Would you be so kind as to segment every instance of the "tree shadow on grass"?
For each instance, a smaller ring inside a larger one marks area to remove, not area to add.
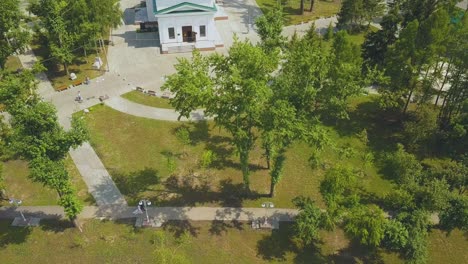
[[[286,257],[287,253],[295,253],[294,263],[326,263],[326,259],[322,255],[317,247],[313,246],[301,248],[293,239],[293,227],[292,223],[280,222],[280,228],[271,232],[272,234],[264,235],[262,239],[257,242],[257,251],[259,256],[268,261],[286,261]]]
[[[11,219],[2,219],[0,222],[0,249],[6,247],[10,245],[16,245],[25,243],[27,238],[30,234],[33,228],[29,227],[15,227],[11,226],[11,224],[13,220]]]
[[[361,245],[359,242],[352,240],[347,248],[341,249],[335,254],[328,256],[329,262],[334,263],[341,263],[345,264],[354,263],[366,263],[381,264],[385,264],[381,254],[381,250],[371,248]]]
[[[219,220],[213,220],[210,227],[209,231],[211,235],[215,235],[219,236],[223,234],[227,234],[228,230],[231,229],[236,229],[241,231],[244,230],[243,223],[240,222],[236,220],[227,221]]]
[[[152,168],[145,168],[145,169],[133,172],[127,174],[123,174],[116,171],[111,172],[112,177],[114,180],[121,193],[129,198],[133,202],[139,199],[139,194],[144,191],[151,190],[151,186],[161,183],[161,179],[158,171]]]
[[[194,227],[189,221],[185,220],[178,221],[172,220],[163,224],[162,228],[167,231],[171,232],[177,238],[181,237],[183,234],[187,233],[194,237],[197,237],[199,233],[200,228],[198,227]]]
[[[325,125],[334,127],[340,136],[352,136],[357,134],[366,129],[369,141],[369,146],[375,151],[387,151],[390,149],[394,148],[395,143],[401,140],[400,138],[399,131],[401,131],[401,117],[400,113],[387,111],[382,111],[379,106],[378,98],[373,98],[369,101],[361,102],[356,105],[355,109],[349,111],[349,119],[345,120],[338,120],[330,118],[325,118],[324,123]]]
[[[158,206],[195,206],[199,204],[214,203],[218,203],[223,207],[241,207],[244,200],[249,199],[255,199],[261,196],[257,192],[252,192],[246,195],[243,183],[233,183],[232,180],[228,179],[220,181],[219,186],[219,191],[215,191],[212,186],[210,179],[204,176],[199,176],[191,175],[181,177],[173,176],[169,177],[164,183],[165,191],[154,197]]]

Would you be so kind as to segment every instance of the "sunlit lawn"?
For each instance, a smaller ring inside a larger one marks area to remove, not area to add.
[[[273,201],[277,207],[292,207],[291,199],[299,195],[310,196],[323,206],[319,188],[323,175],[323,169],[338,165],[351,165],[354,169],[362,171],[361,183],[365,190],[380,196],[389,191],[391,185],[388,181],[381,179],[376,168],[372,166],[363,166],[362,155],[371,147],[367,147],[355,137],[359,130],[339,132],[329,127],[332,144],[339,148],[345,146],[355,148],[354,152],[346,156],[329,147],[322,153],[321,164],[318,169],[312,168],[309,161],[311,150],[305,143],[297,143],[291,147],[287,154],[283,178],[277,187],[276,198],[268,198],[270,179],[262,149],[259,148],[259,142],[252,152],[250,161],[251,173],[251,188],[254,194],[250,197],[241,194],[242,186],[242,177],[237,156],[234,149],[229,143],[230,138],[223,130],[214,127],[212,122],[188,123],[159,121],[136,117],[121,113],[104,106],[95,106],[85,118],[91,133],[91,142],[106,167],[109,171],[120,190],[131,204],[142,198],[149,198],[163,205],[173,205],[246,206],[257,207],[265,200]],[[218,158],[208,170],[201,169],[198,163],[204,150],[210,150],[217,154]],[[190,129],[192,144],[186,147],[178,141],[174,131],[184,125]],[[171,174],[171,162],[176,164],[174,172]]]
[[[159,97],[155,96],[151,96],[147,94],[137,91],[132,91],[122,95],[122,97],[128,100],[141,104],[153,107],[173,109],[173,108],[170,104],[169,99]]]
[[[23,205],[57,205],[58,196],[55,191],[43,186],[42,184],[31,181],[28,177],[29,173],[29,169],[26,161],[16,160],[12,160],[3,163],[3,170],[2,174],[5,179],[6,190],[9,197],[23,200]],[[67,169],[71,177],[73,185],[77,190],[79,198],[87,205],[94,204],[94,200],[87,190],[87,187],[83,181],[72,160],[68,157],[65,161]],[[3,200],[0,205],[6,205],[9,203]]]
[[[312,12],[308,12],[310,5],[310,1],[306,0],[305,1],[304,15],[300,15],[300,0],[281,0],[282,5],[285,16],[285,23],[288,25],[300,24],[302,22],[306,22],[317,19],[323,17],[329,17],[335,15],[339,12],[341,5],[341,0],[315,0],[315,4]],[[277,7],[278,0],[256,0],[257,4],[261,9],[263,13],[264,13]]]
[[[13,56],[13,55],[8,57],[5,65],[5,69],[9,70],[10,71],[15,71],[20,68],[22,68],[22,66],[21,62],[17,56]]]
[[[282,223],[278,231],[252,230],[247,223],[237,222],[168,222],[160,229],[135,229],[132,225],[135,219],[129,219],[116,222],[92,220],[83,222],[84,233],[81,233],[68,222],[61,222],[43,219],[39,228],[26,228],[10,227],[11,220],[0,220],[0,256],[3,263],[172,263],[319,263],[404,263],[396,254],[389,254],[381,251],[376,255],[370,255],[369,250],[355,245],[346,238],[342,230],[337,229],[333,232],[321,232],[321,240],[315,247],[303,248],[293,239],[290,224]],[[467,241],[461,231],[454,231],[448,238],[442,231],[436,230],[429,235],[429,263],[468,263]]]

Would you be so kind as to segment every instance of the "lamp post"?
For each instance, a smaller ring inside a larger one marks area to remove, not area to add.
[[[137,208],[138,213],[142,214],[142,211],[145,211],[146,215],[146,222],[149,223],[149,217],[147,209],[148,208],[146,207],[151,205],[151,201],[143,199],[144,200],[140,200],[138,204],[138,210]]]
[[[265,214],[264,221],[266,225],[267,222],[267,216],[268,208],[274,208],[274,204],[271,202],[265,202],[261,205],[264,209],[265,207]]]
[[[14,206],[18,207],[22,204],[22,200],[17,199],[13,198],[10,198],[9,201],[9,203],[14,205]],[[26,222],[27,221],[22,211],[19,210],[19,211],[24,222]]]

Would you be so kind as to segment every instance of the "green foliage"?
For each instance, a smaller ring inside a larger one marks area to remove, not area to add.
[[[256,19],[255,24],[256,28],[261,40],[260,46],[267,52],[273,52],[278,48],[282,49],[285,43],[285,38],[281,35],[283,28],[283,13],[282,6],[278,5],[277,7],[267,12],[261,16]]]
[[[319,231],[325,227],[325,222],[324,213],[315,205],[314,201],[307,197],[300,196],[293,199],[295,206],[299,208],[299,214],[296,216],[294,224],[294,230],[295,236],[301,240],[304,245],[309,245],[318,240],[319,238]]]
[[[324,36],[324,39],[328,41],[333,39],[334,33],[334,28],[332,23],[330,22],[326,32]]]
[[[217,154],[210,150],[207,150],[202,153],[202,154],[200,162],[200,166],[204,169],[205,169],[209,168],[212,164],[213,162],[217,160]]]
[[[405,211],[409,211],[415,209],[416,206],[414,198],[412,193],[410,193],[407,189],[403,188],[399,188],[392,191],[384,197],[384,202],[387,209],[398,211],[400,210]]]
[[[397,220],[404,224],[408,232],[409,236],[408,242],[403,250],[404,255],[406,259],[409,263],[426,263],[428,253],[427,250],[427,242],[429,222],[428,214],[426,211],[417,209],[411,212],[403,212],[397,215]]]
[[[177,138],[184,146],[184,153],[185,151],[185,147],[191,144],[192,142],[192,141],[190,137],[190,132],[188,128],[186,127],[181,127],[177,129],[175,134]]]
[[[177,168],[177,165],[175,159],[172,157],[167,157],[167,161],[166,166],[167,164],[167,169],[170,175],[174,174]]]
[[[29,8],[41,21],[40,26],[44,29],[40,31],[46,38],[50,54],[54,58],[56,62],[63,64],[68,75],[68,64],[71,63],[75,55],[74,51],[80,47],[87,48],[89,41],[95,41],[111,28],[120,25],[122,13],[118,0],[51,0],[38,0],[32,2]]]
[[[415,183],[419,182],[421,177],[422,171],[422,167],[418,160],[417,160],[415,156],[405,151],[403,145],[398,144],[396,152],[386,155],[384,173],[391,179],[400,184],[408,184]]]
[[[347,234],[353,238],[358,239],[362,244],[367,245],[373,247],[378,247],[385,236],[385,233],[388,220],[385,218],[384,213],[378,206],[374,205],[362,206],[363,205],[352,208],[346,216],[344,228]]]
[[[450,191],[454,191],[461,195],[465,193],[468,185],[468,166],[465,165],[463,161],[456,161],[444,159],[445,160],[433,160],[427,159],[423,161],[423,164],[426,168],[428,177],[441,180],[444,179],[448,183],[450,187]]]
[[[168,89],[177,95],[170,102],[182,116],[188,117],[190,113],[198,107],[205,107],[205,114],[209,117],[213,117],[217,125],[222,127],[232,135],[232,143],[236,148],[239,155],[245,188],[249,191],[249,154],[253,147],[255,140],[254,129],[261,127],[261,118],[272,92],[268,82],[273,71],[277,69],[279,57],[275,55],[268,54],[262,49],[253,45],[249,42],[241,42],[236,39],[227,56],[216,54],[209,57],[202,57],[198,52],[194,52],[192,62],[182,58],[176,66],[177,73],[169,76],[168,81],[164,84],[163,89]]]
[[[328,204],[339,203],[343,201],[345,197],[350,195],[354,193],[357,181],[358,180],[356,174],[349,168],[338,166],[330,169],[325,173],[325,177],[320,186],[320,191],[325,200]]]
[[[458,195],[453,197],[449,200],[448,205],[445,209],[441,211],[439,215],[440,219],[440,224],[445,230],[451,231],[456,228],[466,231],[468,231],[468,199],[466,196]]]
[[[22,17],[21,12],[19,7],[20,1],[18,0],[2,0],[2,4],[0,6],[0,68],[4,67],[8,57],[14,53],[19,51],[23,51],[30,40],[30,35],[28,31],[25,27],[24,23],[22,23]]]
[[[390,220],[386,222],[385,230],[384,233],[385,233],[383,241],[383,245],[387,248],[391,250],[398,251],[404,249],[408,242],[409,236],[408,230],[406,228],[402,223],[396,220]]]
[[[75,219],[82,209],[82,203],[77,199],[76,192],[72,187],[69,176],[63,161],[70,148],[75,148],[88,138],[88,133],[82,121],[77,119],[72,120],[72,127],[69,131],[65,131],[58,122],[55,108],[51,104],[39,100],[35,91],[36,87],[32,71],[27,70],[18,75],[7,74],[2,76],[7,81],[5,86],[0,85],[0,97],[1,101],[12,116],[10,123],[11,131],[6,138],[9,143],[9,148],[21,157],[29,161],[31,179],[57,191],[60,198],[59,204],[63,206],[66,214],[71,220]]]
[[[437,112],[430,106],[421,106],[414,112],[415,116],[411,119],[405,122],[403,131],[405,135],[408,149],[415,151],[416,150],[423,150],[430,151],[422,148],[432,142],[431,139],[434,139],[434,135],[438,128],[437,116]]]
[[[180,115],[179,118],[184,117],[189,118],[192,111],[207,104],[207,102],[213,95],[213,81],[208,74],[209,72],[210,63],[209,58],[202,56],[199,51],[194,50],[191,62],[185,58],[178,58],[178,62],[175,67],[177,73],[169,76],[162,87],[162,89],[170,90],[171,92],[176,94],[176,96],[170,99],[171,104]]]
[[[369,25],[374,18],[379,17],[383,14],[385,9],[385,5],[384,1],[380,0],[344,0],[340,11],[338,14],[338,28],[348,29],[353,32],[357,32],[361,30],[363,22],[367,21]]]

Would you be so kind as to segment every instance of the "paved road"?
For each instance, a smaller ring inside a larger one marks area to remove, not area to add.
[[[226,221],[236,220],[241,221],[249,221],[267,216],[267,217],[281,221],[293,221],[294,217],[298,214],[298,210],[294,209],[287,209],[275,208],[271,209],[257,208],[214,207],[148,207],[148,213],[151,218],[156,218],[164,221],[171,220],[182,220],[205,221],[221,220]],[[38,217],[42,219],[49,219],[66,218],[61,206],[22,206],[18,208],[14,207],[0,207],[0,218],[10,219],[19,216],[19,211],[22,211],[26,217]],[[137,208],[125,206],[109,205],[107,206],[86,206],[78,218],[82,219],[99,218],[112,219],[131,218],[136,216],[133,212]]]
[[[142,117],[159,120],[174,121],[178,121],[179,113],[173,110],[169,109],[157,108],[139,104],[125,99],[121,97],[114,97],[105,101],[106,105],[118,111],[132,115]],[[205,119],[203,111],[199,110],[191,113],[190,121],[199,121]],[[182,117],[180,121],[188,121],[188,119]]]
[[[127,205],[127,202],[113,181],[110,175],[93,149],[87,141],[78,148],[69,152],[71,157],[74,162],[84,181],[88,187],[88,191],[92,194],[98,206],[118,204],[119,205]]]

